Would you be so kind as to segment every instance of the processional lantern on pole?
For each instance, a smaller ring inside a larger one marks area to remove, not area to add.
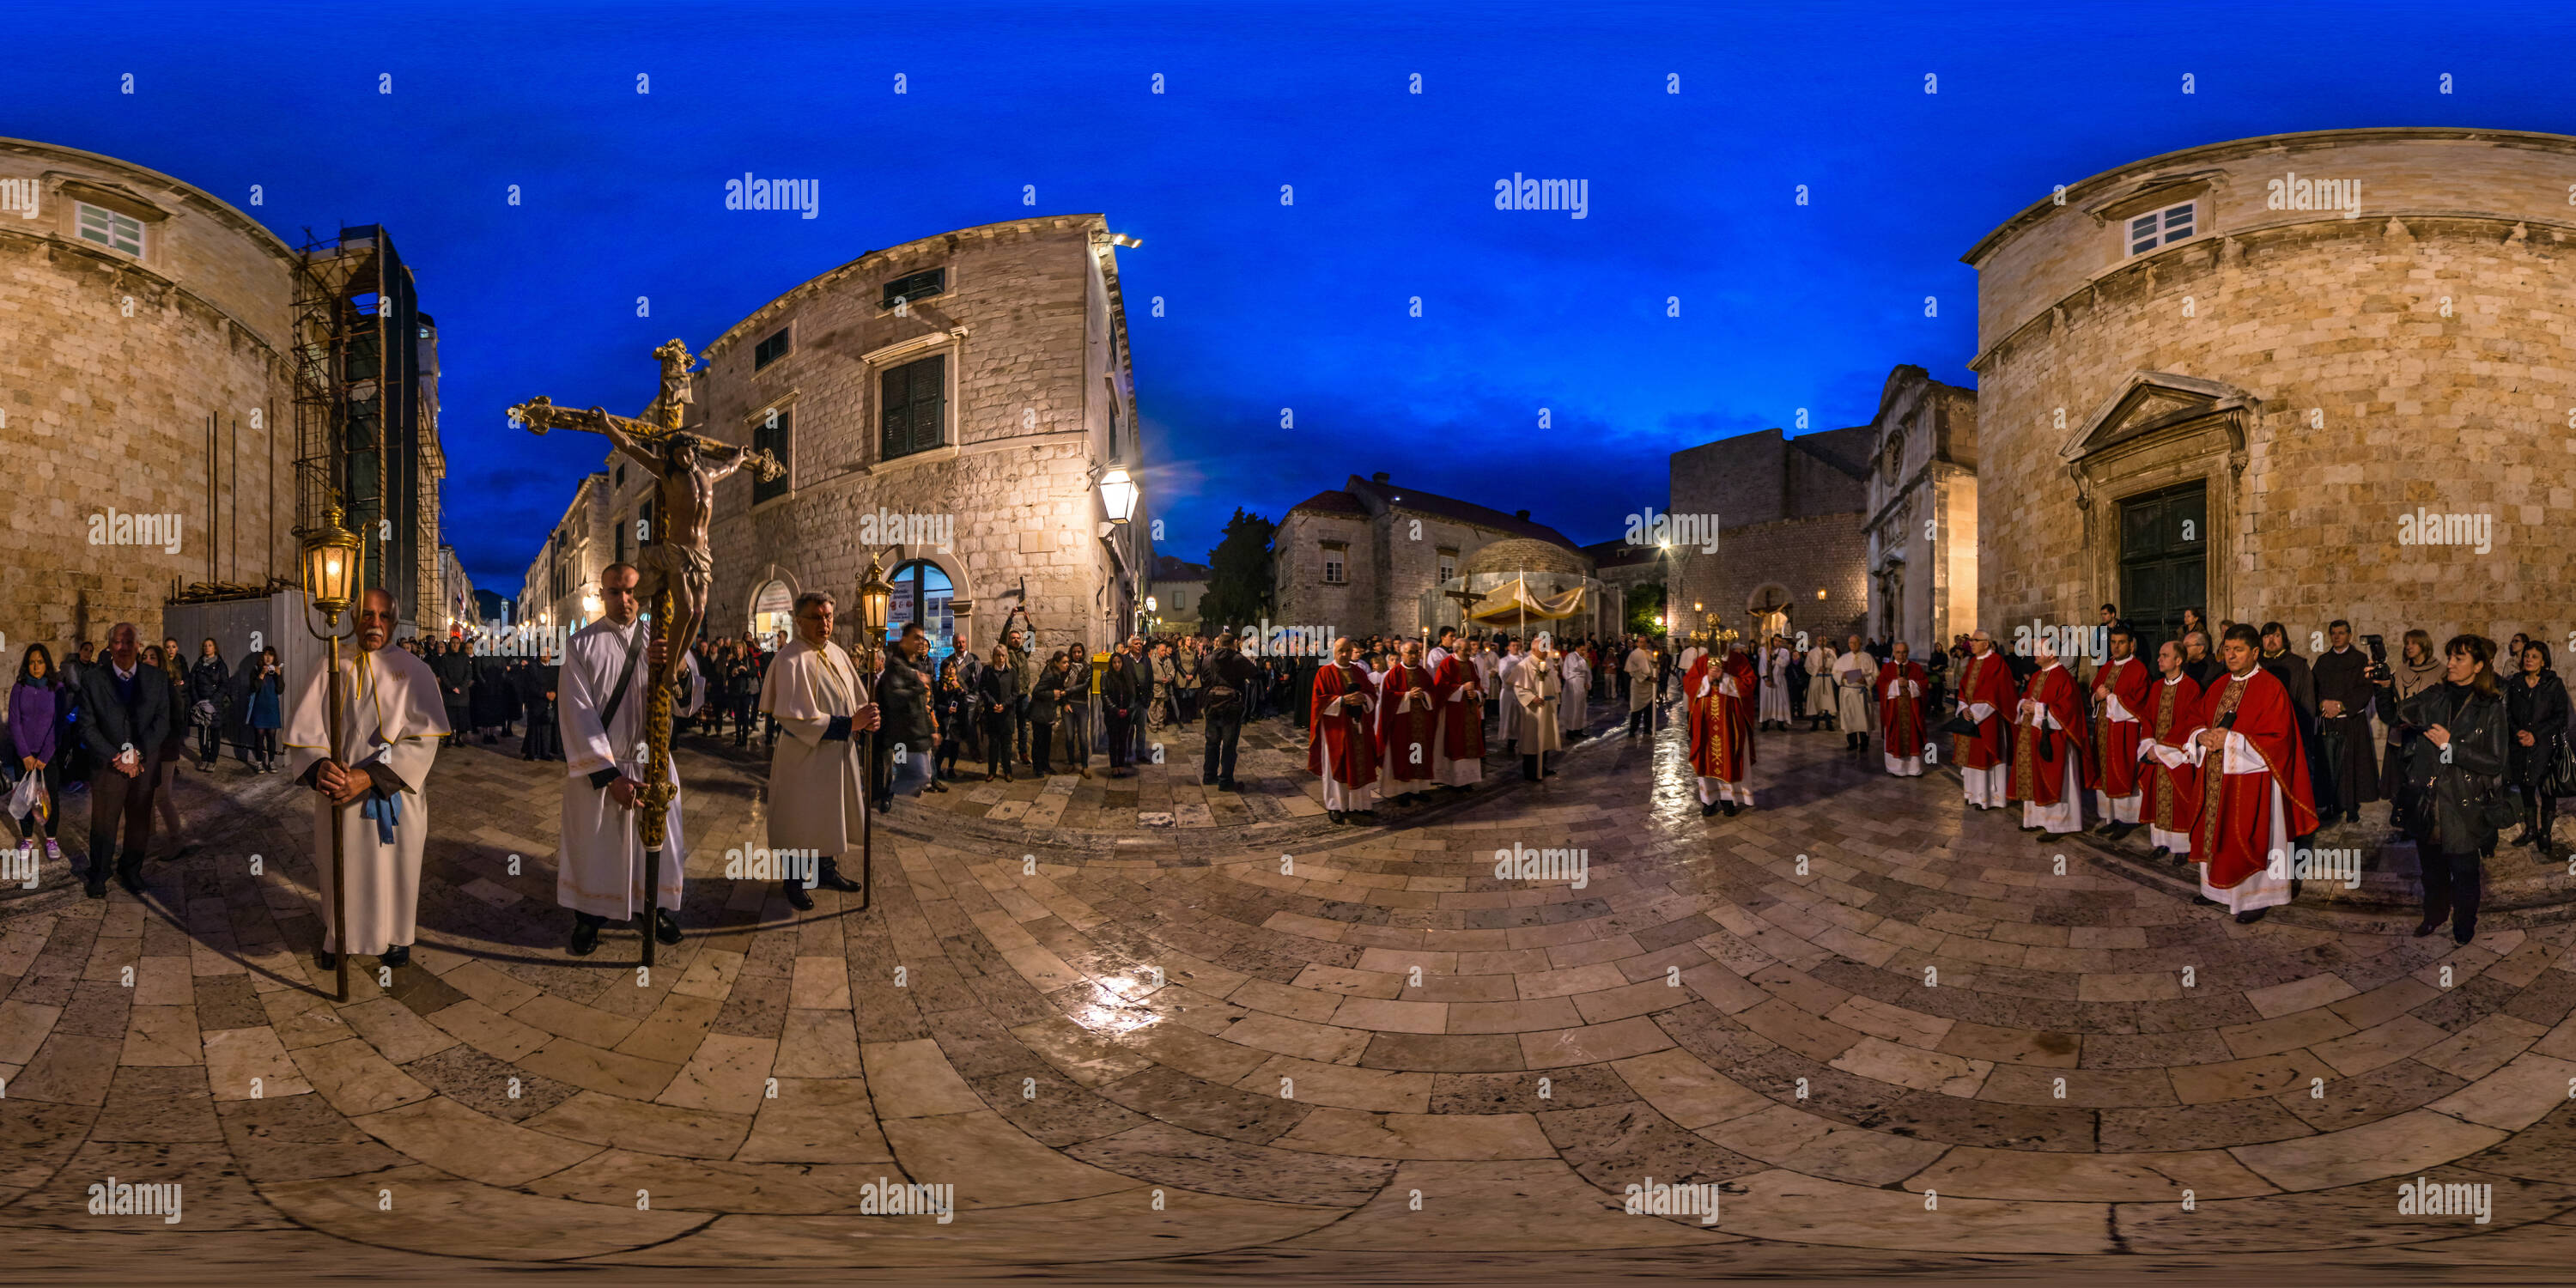
[[[655,514],[660,526],[638,553],[636,597],[652,609],[651,629],[666,651],[650,672],[644,697],[645,783],[635,799],[644,863],[641,963],[654,964],[660,866],[667,832],[667,809],[674,796],[670,754],[671,723],[677,683],[706,612],[714,574],[709,539],[715,483],[747,465],[764,481],[777,479],[785,469],[767,450],[727,444],[682,429],[694,359],[683,342],[675,338],[653,351],[661,366],[660,391],[642,419],[616,416],[595,405],[584,412],[558,406],[542,395],[508,409],[510,419],[540,436],[557,427],[600,433],[657,480]]]
[[[326,629],[315,631],[307,617],[306,631],[329,646],[327,681],[328,753],[333,763],[346,764],[342,725],[345,697],[340,666],[340,641],[355,633],[356,622],[353,614],[348,632],[340,631],[339,620],[354,602],[362,552],[361,539],[342,525],[343,511],[335,498],[327,504],[319,527],[305,532],[301,550],[302,585],[312,608],[322,612]],[[333,904],[331,934],[336,937],[336,1001],[349,1001],[348,889],[345,845],[339,814],[346,806],[331,801],[330,856]]]
[[[870,702],[876,701],[880,684],[879,657],[889,619],[893,588],[885,579],[879,552],[871,551],[870,562],[858,585],[860,664],[868,679]],[[866,910],[872,900],[872,823],[876,802],[868,800],[862,818],[861,910]],[[875,729],[862,731],[861,753],[863,779],[870,797],[876,792],[874,765]]]

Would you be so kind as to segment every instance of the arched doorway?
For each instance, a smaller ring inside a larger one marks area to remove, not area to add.
[[[760,587],[752,597],[748,627],[753,639],[765,648],[775,648],[794,631],[792,618],[793,596],[785,581],[773,579]]]
[[[952,654],[955,646],[955,626],[951,604],[955,593],[952,582],[944,570],[929,560],[912,560],[898,566],[889,578],[893,591],[888,614],[888,641],[899,638],[901,626],[918,621],[931,643],[931,660],[941,660]]]

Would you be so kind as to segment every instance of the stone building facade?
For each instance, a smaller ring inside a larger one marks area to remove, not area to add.
[[[536,633],[559,640],[601,614],[596,597],[601,572],[614,560],[612,535],[618,525],[612,499],[613,463],[609,469],[584,476],[562,516],[548,533],[523,582],[513,617],[514,622],[536,628]]]
[[[1868,484],[1869,638],[1909,642],[1918,658],[1927,647],[1942,647],[1977,624],[1977,392],[1934,380],[1920,366],[1900,365],[1891,373],[1872,423],[1872,461]]]
[[[2303,651],[2331,618],[2350,618],[2360,633],[2534,630],[2558,639],[2575,613],[2576,587],[2564,574],[2576,549],[2576,463],[2566,432],[2576,400],[2576,341],[2567,306],[2576,284],[2576,212],[2567,203],[2576,137],[2492,130],[2374,128],[2267,136],[2208,145],[2118,166],[2030,205],[1966,253],[1979,275],[1980,605],[1992,624],[2091,623],[2093,605],[2112,600],[2152,635],[2169,628],[2185,605],[2206,604],[2212,619],[2284,620]]]
[[[1154,563],[1154,573],[1148,592],[1155,602],[1153,613],[1164,633],[1182,634],[1195,633],[1201,629],[1201,602],[1206,595],[1212,572],[1210,566],[1190,562],[1171,555],[1158,555]]]
[[[1842,636],[1864,629],[1868,609],[1867,480],[1872,428],[1862,425],[1789,437],[1777,428],[1738,435],[1671,454],[1669,515],[1714,527],[1719,548],[1710,554],[1699,541],[1677,540],[1666,554],[1669,614],[1674,635],[1718,634],[1731,630],[1750,637],[1770,633]]]
[[[0,452],[12,461],[18,499],[0,533],[0,605],[11,644],[46,642],[59,658],[74,639],[101,641],[115,621],[135,620],[147,638],[160,638],[164,604],[182,583],[218,580],[263,584],[271,575],[296,576],[291,388],[286,362],[295,252],[227,202],[167,175],[92,153],[24,140],[0,139]],[[118,516],[152,516],[152,532],[140,535]]]
[[[1150,569],[1150,495],[1123,526],[1109,523],[1100,483],[1114,466],[1145,477],[1115,249],[1134,241],[1110,232],[1101,214],[1035,217],[960,230],[869,253],[786,292],[706,345],[687,424],[711,438],[769,448],[787,472],[767,484],[744,472],[719,484],[711,540],[717,575],[706,625],[709,635],[739,636],[810,588],[829,591],[848,615],[872,550],[898,586],[895,620],[917,615],[941,643],[987,648],[1022,613],[1040,641],[1079,642],[1096,651],[1135,627]],[[607,501],[625,519],[650,500],[636,471]]]
[[[1338,633],[1418,635],[1437,624],[1424,616],[1423,593],[1456,576],[1477,550],[1500,539],[1525,538],[1553,543],[1588,565],[1579,548],[1556,529],[1532,519],[1527,509],[1511,513],[1393,483],[1383,470],[1365,479],[1352,474],[1342,488],[1321,492],[1290,508],[1273,536],[1275,622],[1302,628],[1333,627]]]

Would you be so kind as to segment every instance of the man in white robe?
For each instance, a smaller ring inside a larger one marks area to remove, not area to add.
[[[1451,627],[1442,627],[1437,634],[1437,641],[1426,653],[1424,664],[1426,668],[1436,674],[1440,665],[1452,652],[1452,645],[1456,639],[1456,629]]]
[[[1526,661],[1520,640],[1513,640],[1507,646],[1505,653],[1498,662],[1496,681],[1505,697],[1501,705],[1500,736],[1504,742],[1506,754],[1518,754],[1525,720],[1520,704],[1509,697],[1517,687],[1517,674]]]
[[[451,733],[437,678],[424,660],[404,649],[386,647],[398,622],[398,610],[387,592],[370,588],[355,605],[355,647],[341,657],[343,705],[335,755],[331,734],[325,668],[312,668],[298,688],[284,738],[301,782],[315,789],[314,841],[325,930],[319,964],[331,969],[341,951],[377,954],[385,968],[406,965],[415,935],[420,875],[429,822],[425,788],[440,742]],[[339,827],[348,881],[348,927],[341,934],[331,868],[331,828]]]
[[[1840,711],[1835,674],[1837,654],[1829,641],[1819,635],[1803,659],[1807,677],[1806,712],[1811,732],[1820,731],[1827,723],[1840,720]],[[1848,734],[1851,726],[1839,726]]]
[[[1474,641],[1468,647],[1473,664],[1478,674],[1478,685],[1486,719],[1493,719],[1499,709],[1499,661],[1490,641]]]
[[[562,846],[558,863],[558,902],[576,913],[569,951],[578,956],[590,953],[606,920],[631,921],[645,905],[655,907],[651,931],[665,945],[681,941],[675,913],[680,906],[686,853],[676,763],[670,769],[671,793],[655,894],[649,901],[643,890],[644,849],[635,811],[647,757],[644,734],[647,693],[654,655],[668,647],[641,622],[636,568],[619,562],[604,569],[599,580],[604,615],[572,636],[560,675],[560,725],[567,772],[562,789]],[[703,703],[706,687],[691,656],[682,670],[690,702],[678,714],[694,714]],[[619,680],[631,672],[621,694]]]
[[[1642,637],[1632,648],[1621,666],[1629,681],[1627,735],[1651,734],[1656,682],[1656,664]]]
[[[1847,746],[1853,751],[1865,751],[1869,742],[1871,728],[1868,699],[1879,669],[1876,659],[1864,650],[1861,636],[1851,635],[1845,650],[1838,654],[1827,651],[1830,660],[1825,673],[1837,727],[1847,735]],[[1919,764],[1913,773],[1920,774]]]
[[[1757,658],[1759,671],[1758,720],[1763,728],[1787,730],[1790,718],[1790,707],[1787,686],[1790,681],[1789,668],[1792,656],[1784,638],[1775,635]]]
[[[1590,666],[1580,649],[1568,649],[1562,655],[1561,670],[1563,693],[1559,718],[1564,741],[1568,743],[1582,740],[1587,725],[1592,677]]]
[[[1558,705],[1562,695],[1562,681],[1551,637],[1543,633],[1532,640],[1531,650],[1512,674],[1512,698],[1506,709],[1518,709],[1521,741],[1518,747],[1526,780],[1555,775],[1558,771],[1544,762],[1543,756],[1560,750],[1564,744],[1558,717]]]
[[[832,640],[836,604],[828,592],[808,591],[798,597],[792,611],[798,637],[772,661],[763,679],[759,710],[773,718],[786,736],[774,744],[767,808],[767,841],[773,857],[788,856],[779,872],[786,900],[800,912],[814,908],[808,884],[845,892],[859,892],[863,885],[840,874],[836,859],[849,853],[864,825],[865,793],[855,734],[879,727],[883,715],[849,654]]]

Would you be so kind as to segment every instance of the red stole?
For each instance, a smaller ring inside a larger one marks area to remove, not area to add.
[[[1309,772],[1321,776],[1324,771],[1324,752],[1329,746],[1336,780],[1352,787],[1374,784],[1379,773],[1370,713],[1376,691],[1367,672],[1359,666],[1334,664],[1318,669],[1310,701]],[[1340,714],[1328,715],[1325,710],[1337,699],[1344,699]]]
[[[1694,663],[1685,681],[1690,740],[1690,759],[1696,775],[1731,782],[1743,781],[1754,759],[1753,732],[1758,677],[1749,660],[1730,654],[1722,664],[1712,665],[1712,658],[1703,657]],[[1737,692],[1731,696],[1720,691],[1719,685],[1731,677]]]
[[[1440,724],[1442,754],[1452,760],[1481,760],[1484,755],[1483,715],[1481,699],[1460,697],[1465,687],[1482,683],[1477,669],[1463,658],[1453,654],[1443,659],[1431,681]]]
[[[2085,784],[2114,798],[2124,798],[2140,790],[2138,750],[2153,682],[2144,664],[2134,657],[2105,664],[2096,676],[2092,734],[2092,757]],[[2102,694],[2106,689],[2134,719],[2125,721],[2113,720]]]
[[[2064,796],[2065,770],[2071,756],[2081,769],[2086,749],[2077,732],[2084,724],[2076,683],[2061,665],[2052,665],[2035,672],[2025,685],[2024,699],[2041,703],[2054,719],[2057,727],[2047,729],[2016,713],[2008,798],[2047,806],[2059,804]]]
[[[1438,723],[1432,679],[1426,668],[1399,664],[1387,671],[1380,692],[1375,731],[1388,776],[1397,781],[1422,781],[1434,778],[1434,736]],[[1405,709],[1404,696],[1411,691],[1423,694],[1410,710]]]
[[[2008,665],[2000,652],[1990,650],[1984,657],[1970,656],[1963,665],[1957,699],[1961,709],[1984,702],[1994,710],[1978,727],[1976,735],[1954,735],[1954,763],[1969,769],[1988,769],[2005,762],[2007,745],[2006,732],[2014,698]]]
[[[1922,698],[1914,692],[1889,696],[1890,686],[1900,679],[1911,680],[1918,691],[1927,687],[1925,670],[1920,663],[1909,661],[1901,663],[1891,660],[1881,665],[1876,682],[1876,694],[1881,702],[1879,717],[1885,753],[1901,759],[1920,755],[1925,744]]]
[[[2225,774],[2224,750],[2210,750],[2202,764],[2202,807],[2193,832],[2193,860],[2208,864],[2208,880],[2215,888],[2230,889],[2267,865],[2272,845],[2275,785],[2288,816],[2281,820],[2283,841],[2313,832],[2318,825],[2294,707],[2282,682],[2258,666],[2245,679],[2218,678],[2203,704],[2203,727],[2214,728],[2233,714],[2228,731],[2242,736],[2265,767],[2261,772]]]
[[[2165,832],[2191,832],[2201,808],[2200,767],[2187,763],[2169,769],[2159,761],[2150,761],[2142,766],[2143,789],[2142,818]],[[2146,725],[2145,738],[2160,745],[2183,749],[2189,732],[2200,726],[2199,709],[2201,693],[2198,683],[2185,672],[2170,681],[2157,680],[2141,714]]]

